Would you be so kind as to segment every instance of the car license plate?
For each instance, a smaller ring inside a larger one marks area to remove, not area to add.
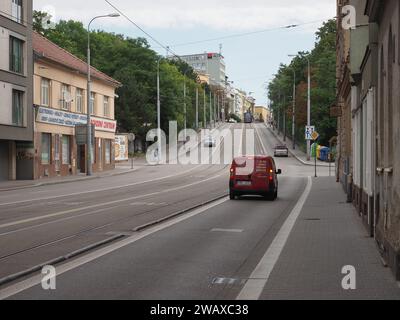
[[[251,186],[251,181],[238,181],[237,184],[239,186]]]

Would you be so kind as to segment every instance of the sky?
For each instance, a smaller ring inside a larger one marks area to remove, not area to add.
[[[211,1],[177,0],[108,0],[116,7],[165,47],[170,46],[174,53],[181,55],[208,52],[219,52],[221,43],[229,79],[238,88],[252,93],[258,105],[267,105],[265,84],[272,79],[281,63],[290,63],[289,54],[295,54],[300,51],[311,51],[315,42],[315,33],[324,21],[336,15],[336,0],[225,0]],[[86,25],[93,16],[116,12],[105,0],[33,0],[35,10],[48,11],[56,20],[63,19],[71,19],[81,21]],[[140,30],[123,17],[98,19],[91,27],[121,34],[131,37],[146,37],[154,50],[165,56],[166,50],[149,38]],[[247,35],[192,44],[188,43],[235,35],[244,33],[252,33]],[[305,24],[297,28],[284,29],[280,27],[295,24]]]

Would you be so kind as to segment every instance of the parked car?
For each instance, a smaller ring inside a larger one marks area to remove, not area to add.
[[[289,157],[289,150],[287,146],[285,145],[276,145],[274,149],[274,157]]]
[[[216,146],[216,140],[212,135],[208,135],[205,139],[204,142],[204,146],[207,147],[211,148]]]
[[[260,195],[271,201],[277,200],[278,194],[278,175],[283,172],[279,169],[277,171],[274,159],[268,156],[244,156],[242,157],[238,157],[233,160],[230,170],[230,179],[229,183],[230,193],[230,199],[235,200],[237,196],[248,195]]]

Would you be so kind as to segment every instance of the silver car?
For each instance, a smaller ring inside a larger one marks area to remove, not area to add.
[[[289,157],[289,151],[287,146],[285,145],[276,145],[274,149],[274,156],[277,157]]]
[[[216,140],[212,135],[208,135],[205,139],[204,142],[204,146],[207,147],[211,148],[216,146]]]

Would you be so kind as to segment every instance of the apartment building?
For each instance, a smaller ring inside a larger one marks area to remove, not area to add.
[[[32,51],[32,0],[0,0],[0,7],[0,122],[0,180],[33,179],[33,159],[34,155],[33,138],[33,120],[32,97],[33,78]]]
[[[115,142],[116,122],[114,117],[115,101],[115,91],[121,84],[112,78],[92,67],[92,89],[89,107],[87,103],[87,64],[34,31],[33,36],[34,62],[34,100],[35,118],[34,141],[35,148],[34,167],[35,179],[49,177],[74,175],[86,172],[86,161],[89,150],[85,145],[86,141],[79,141],[77,127],[87,124],[87,108],[89,108],[91,116],[91,121],[95,128],[95,135],[94,144],[91,149],[92,157],[93,172],[108,170],[115,168]]]

